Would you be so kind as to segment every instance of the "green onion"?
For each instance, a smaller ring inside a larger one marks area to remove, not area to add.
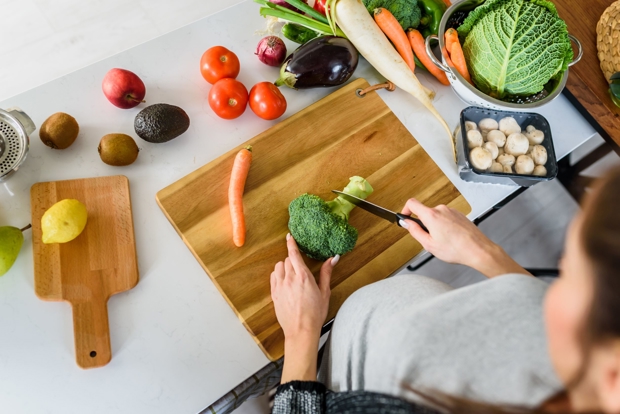
[[[274,4],[266,0],[253,0],[257,3],[267,7],[260,7],[260,14],[263,16],[271,16],[286,21],[298,24],[305,27],[316,31],[320,33],[329,35],[334,34],[329,25],[322,23],[311,18]],[[341,30],[337,28],[335,35],[341,37],[346,38],[346,35]]]
[[[294,7],[304,12],[312,17],[317,20],[325,24],[328,24],[328,21],[325,16],[320,13],[302,1],[300,0],[284,0],[289,4]]]

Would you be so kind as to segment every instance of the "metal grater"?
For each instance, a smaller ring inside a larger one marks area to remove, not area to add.
[[[19,108],[11,108],[6,110],[0,109],[0,182],[4,181],[17,170],[21,164],[25,161],[29,146],[29,135],[35,131],[36,127],[32,119]]]

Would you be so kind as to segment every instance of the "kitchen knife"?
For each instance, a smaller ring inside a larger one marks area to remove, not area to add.
[[[389,210],[352,195],[336,190],[332,190],[332,192],[337,194],[346,200],[359,207],[377,216],[396,224],[400,226],[400,220],[411,220],[417,223],[424,231],[428,233],[428,230],[419,219]]]

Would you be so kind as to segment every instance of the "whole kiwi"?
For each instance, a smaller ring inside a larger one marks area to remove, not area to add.
[[[120,133],[114,133],[103,136],[99,144],[98,150],[101,160],[108,165],[117,166],[124,166],[132,164],[138,158],[139,149],[136,143],[132,137],[128,135]]]
[[[54,149],[65,149],[72,145],[79,133],[79,126],[75,118],[68,114],[61,112],[59,112],[52,115],[45,120],[41,126],[39,132],[39,136],[41,140],[45,145]]]

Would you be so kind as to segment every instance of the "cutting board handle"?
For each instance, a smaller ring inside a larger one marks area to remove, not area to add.
[[[92,368],[104,366],[111,360],[111,349],[108,320],[107,307],[107,301],[100,299],[97,299],[86,302],[80,302],[72,303],[76,359],[77,364],[82,368]]]

